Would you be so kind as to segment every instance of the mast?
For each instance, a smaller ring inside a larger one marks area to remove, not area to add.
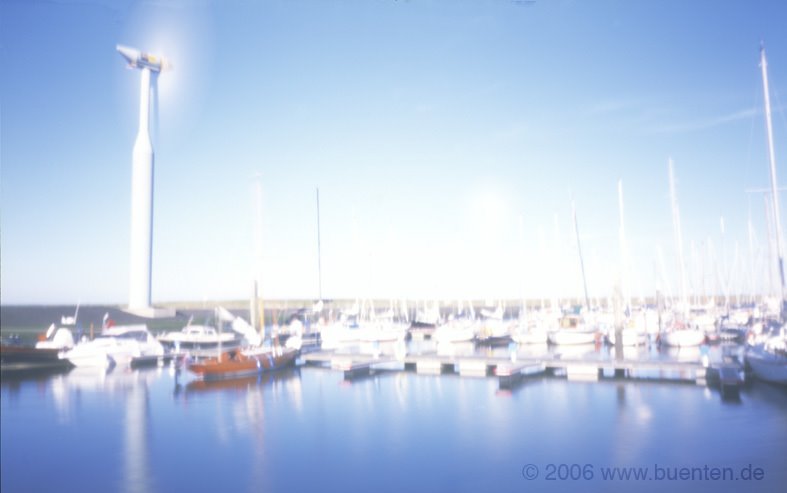
[[[262,203],[263,195],[261,174],[257,172],[254,187],[254,202],[255,210],[253,239],[254,243],[254,269],[253,292],[254,314],[257,324],[255,327],[259,332],[261,340],[265,342],[265,316],[263,299],[260,295],[262,275]]]
[[[552,308],[554,313],[560,313],[561,309],[559,295],[559,283],[558,278],[562,277],[563,271],[559,258],[563,252],[561,248],[559,222],[557,213],[554,213],[553,220],[554,218],[554,246],[556,254],[552,256],[554,270],[559,276],[554,276],[555,280],[553,284],[552,299]]]
[[[542,227],[539,227],[539,236],[540,252],[540,256],[543,260],[547,258],[546,251],[546,244],[545,233]],[[545,308],[546,304],[545,300],[545,296],[540,296],[540,307],[542,315],[545,313]]]
[[[590,305],[585,274],[584,264],[581,247],[580,239],[578,230],[578,226],[576,210],[573,198],[571,202],[572,208],[572,212],[574,224],[574,228],[576,237],[578,251],[583,282],[583,286],[586,306],[589,311],[591,309]]]
[[[627,280],[628,270],[628,254],[625,236],[624,221],[624,212],[623,191],[622,180],[619,179],[618,184],[619,219],[619,239],[621,254],[621,278],[620,282],[621,286],[621,293],[624,305],[624,311],[629,308],[630,302],[628,279]]]
[[[780,295],[783,301],[785,298],[785,281],[783,261],[783,253],[778,192],[777,187],[776,168],[770,105],[768,80],[767,73],[767,63],[764,45],[761,44],[760,55],[760,64],[763,82],[764,100],[770,171],[773,216],[775,224],[776,248],[776,253],[778,257],[778,269],[780,281]]]
[[[750,300],[753,301],[755,300],[755,270],[754,251],[753,228],[751,218],[751,207],[749,207],[748,224],[749,263]]]
[[[669,176],[670,192],[672,208],[673,224],[674,233],[678,258],[678,263],[680,279],[681,298],[682,308],[684,315],[688,315],[686,276],[685,267],[685,262],[683,254],[683,242],[681,230],[679,209],[678,204],[673,167],[673,162],[670,157],[668,161]]]
[[[316,196],[317,218],[317,233],[318,267],[318,293],[319,301],[322,301],[321,280],[321,247],[320,224],[320,206],[319,193],[319,189],[317,186],[316,191]]]
[[[763,194],[764,199],[765,215],[767,227],[768,251],[768,258],[771,259],[776,258],[774,244],[774,225],[772,203],[769,199],[769,194]],[[767,262],[768,284],[768,294],[769,296],[773,295],[776,291],[774,276],[774,267],[777,267],[771,262]]]

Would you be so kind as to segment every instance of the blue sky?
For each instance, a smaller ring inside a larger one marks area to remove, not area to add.
[[[494,298],[577,296],[583,290],[571,221],[571,195],[575,199],[590,295],[606,296],[621,276],[617,182],[623,180],[627,240],[631,267],[625,277],[633,294],[652,295],[656,287],[677,291],[676,258],[666,160],[674,158],[686,256],[695,290],[766,284],[764,264],[768,237],[762,196],[744,190],[769,186],[758,47],[762,39],[768,53],[777,165],[787,163],[787,29],[787,4],[777,0],[743,2],[495,0],[160,1],[150,2],[1,0],[0,5],[0,227],[1,303],[126,303],[128,293],[131,149],[137,130],[139,72],[128,70],[114,48],[118,42],[170,57],[175,69],[160,76],[159,114],[153,141],[156,153],[153,276],[153,301],[243,298],[249,295],[258,250],[263,295],[270,298],[318,297],[315,187],[321,188],[322,289],[325,297]],[[262,181],[261,249],[255,250],[255,176]],[[750,257],[747,224],[750,213],[756,237],[754,261]]]

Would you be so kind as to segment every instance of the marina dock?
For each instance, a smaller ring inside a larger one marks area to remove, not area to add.
[[[727,362],[722,364],[705,366],[699,362],[681,362],[666,360],[631,360],[564,358],[551,356],[513,359],[501,356],[451,356],[432,353],[411,354],[399,359],[387,355],[351,354],[329,351],[317,351],[300,356],[304,364],[320,366],[343,372],[345,379],[350,379],[376,371],[408,371],[426,375],[455,374],[464,377],[497,377],[501,388],[510,388],[524,378],[542,375],[564,376],[570,380],[594,380],[619,378],[681,382],[702,385],[715,384],[721,385],[724,391],[735,390],[743,383],[741,364]]]

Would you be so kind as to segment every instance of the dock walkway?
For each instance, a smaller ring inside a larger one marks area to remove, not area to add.
[[[705,386],[707,371],[719,371],[715,368],[703,366],[700,362],[681,362],[665,360],[621,360],[605,358],[591,359],[563,358],[556,356],[513,358],[501,356],[473,356],[442,355],[432,352],[408,355],[398,359],[392,356],[342,353],[331,351],[317,351],[302,355],[301,359],[306,364],[319,365],[342,371],[347,379],[379,369],[413,371],[423,374],[457,373],[461,376],[495,376],[499,378],[501,388],[509,387],[524,377],[550,373],[554,375],[564,374],[568,379],[598,380],[609,375],[616,378],[649,379],[690,382]],[[724,367],[725,375],[734,370],[725,362]]]

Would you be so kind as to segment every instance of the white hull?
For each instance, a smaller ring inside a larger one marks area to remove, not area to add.
[[[480,341],[481,340],[504,338],[510,336],[511,330],[511,323],[503,320],[490,319],[483,321],[476,335]]]
[[[634,329],[623,329],[621,332],[622,340],[621,342],[623,346],[633,346],[644,345],[647,341],[647,334],[643,332],[639,332]],[[612,345],[616,345],[616,333],[614,330],[610,330],[607,336],[608,341]]]
[[[35,346],[38,349],[70,349],[75,345],[72,332],[67,328],[63,327],[55,329],[54,323],[47,333],[48,336],[51,331],[51,336],[42,341],[38,341]]]
[[[574,329],[566,329],[564,330],[557,330],[549,333],[548,337],[550,343],[557,345],[571,345],[594,344],[596,337],[596,333],[593,331],[586,331]]]
[[[684,329],[680,330],[675,330],[662,335],[662,340],[666,345],[676,347],[688,347],[701,345],[705,340],[706,335],[704,331],[697,329]]]
[[[361,342],[391,342],[405,339],[407,328],[403,326],[398,326],[392,325],[390,326],[379,326],[363,327],[357,331],[360,332],[358,337]]]
[[[95,344],[96,340],[77,345],[74,349],[65,353],[64,357],[70,361],[74,366],[79,367],[108,368],[115,366],[128,366],[135,354],[134,348],[129,345],[122,345],[108,346],[101,344]]]
[[[746,356],[746,360],[755,375],[758,379],[777,384],[787,385],[787,356],[782,355],[765,350],[761,344],[748,349]]]
[[[120,326],[107,329],[94,340],[79,344],[63,355],[76,367],[91,367],[108,368],[114,365],[125,367],[130,366],[134,358],[142,361],[147,358],[164,356],[163,346],[149,333],[144,325],[137,326]]]
[[[542,330],[533,330],[529,331],[520,331],[514,332],[511,336],[513,341],[519,344],[543,344],[547,343],[548,339],[548,335],[546,331]]]
[[[463,342],[468,342],[474,340],[475,334],[472,328],[458,328],[446,326],[442,326],[435,330],[431,338],[439,344]]]
[[[86,354],[70,355],[66,354],[65,358],[69,360],[75,367],[84,368],[99,368],[106,369],[115,365],[114,359],[105,353],[98,353],[96,354]]]
[[[350,328],[349,326],[339,325],[324,326],[320,331],[321,343],[321,347],[324,349],[333,349],[343,344],[352,343],[360,341],[361,330],[357,328]]]
[[[196,350],[218,350],[220,345],[223,349],[232,349],[240,346],[241,340],[233,333],[219,333],[212,327],[195,325],[186,327],[180,331],[167,333],[158,337],[159,342],[175,349],[176,352]]]

